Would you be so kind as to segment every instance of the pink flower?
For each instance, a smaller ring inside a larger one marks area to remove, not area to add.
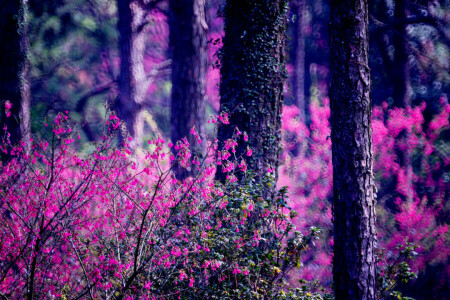
[[[191,277],[189,283],[189,287],[193,287],[193,285],[195,281],[193,277]]]

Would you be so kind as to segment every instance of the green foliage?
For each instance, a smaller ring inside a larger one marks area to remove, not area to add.
[[[311,282],[304,280],[298,280],[301,285],[299,288],[291,289],[284,299],[289,299],[312,300],[331,300],[335,298],[332,294],[326,293],[325,288],[321,287],[318,281]]]
[[[89,128],[90,124],[98,123],[103,117],[102,113],[93,105],[85,110],[86,104],[79,106],[79,101],[98,86],[102,86],[106,83],[115,80],[115,63],[113,59],[117,47],[116,12],[114,1],[100,0],[91,1],[79,0],[70,1],[66,0],[46,1],[29,0],[29,28],[31,76],[30,76],[32,99],[32,132],[38,132],[42,130],[41,121],[43,117],[53,117],[59,112],[67,110],[74,111],[80,114],[82,126],[87,126],[93,135],[101,133],[97,128]],[[92,101],[103,106],[106,91],[100,95],[102,100],[96,99]]]
[[[416,278],[416,274],[412,271],[408,261],[418,254],[415,250],[418,246],[408,243],[405,245],[398,245],[396,248],[398,255],[395,259],[390,262],[386,262],[384,251],[381,250],[377,255],[378,257],[377,284],[377,293],[378,299],[388,299],[411,300],[414,298],[404,297],[402,296],[401,292],[395,290],[399,283],[407,283],[407,282]]]
[[[296,215],[288,206],[287,189],[281,188],[273,199],[265,199],[262,195],[265,186],[274,184],[274,179],[272,175],[268,174],[261,183],[256,182],[253,177],[246,177],[239,183],[231,183],[227,182],[225,186],[217,183],[224,193],[212,201],[220,201],[224,204],[223,215],[219,214],[215,216],[216,220],[211,220],[212,230],[207,231],[199,243],[206,245],[190,257],[190,262],[180,269],[179,273],[165,274],[166,282],[153,286],[162,296],[166,287],[176,284],[182,297],[208,299],[327,299],[305,287],[298,289],[290,289],[284,279],[288,271],[296,267],[301,267],[301,258],[304,252],[308,250],[321,233],[320,229],[312,227],[306,236],[296,230],[290,219]],[[204,278],[203,282],[198,279],[194,286],[189,287],[188,281],[179,281],[179,277],[181,273],[192,274],[196,278]],[[202,266],[209,264],[216,266],[210,271],[206,271]],[[189,224],[189,226],[195,229],[195,224]],[[194,217],[191,222],[196,222]]]

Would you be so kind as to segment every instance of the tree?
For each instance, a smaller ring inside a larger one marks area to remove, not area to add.
[[[409,54],[408,47],[408,41],[406,28],[406,24],[398,24],[395,28],[396,32],[399,37],[394,38],[395,56],[394,60],[396,65],[394,65],[393,70],[394,75],[392,79],[394,80],[394,102],[395,106],[405,108],[411,108],[411,94],[412,94],[410,78],[410,67],[408,61]],[[405,199],[410,202],[413,200],[413,190],[412,186],[413,182],[412,177],[413,176],[411,151],[405,150],[407,151],[399,151],[400,165],[401,167],[405,168],[405,173],[408,195],[405,196]],[[395,8],[394,17],[406,19],[408,12],[408,0],[401,0],[396,1]],[[408,133],[404,131],[399,142],[404,144],[408,139]]]
[[[395,35],[393,40],[394,50],[394,57],[393,61],[394,65],[392,69],[393,93],[394,106],[401,108],[411,108],[411,96],[412,94],[410,78],[410,67],[408,61],[410,52],[408,48],[408,38],[406,28],[407,24],[403,23],[398,23],[393,28]],[[399,151],[400,166],[406,170],[405,175],[409,193],[404,197],[408,202],[413,200],[412,190],[412,178],[413,174],[412,167],[411,155],[410,151]],[[394,18],[399,19],[408,19],[409,1],[407,0],[399,0],[395,2]],[[404,143],[408,138],[408,134],[405,130],[397,142]]]
[[[0,101],[2,101],[2,120],[6,124],[8,133],[10,134],[10,140],[13,145],[18,143],[22,138],[28,146],[30,138],[30,97],[28,75],[29,71],[28,52],[27,26],[26,13],[26,0],[12,0],[2,4],[0,7]],[[12,105],[9,109],[4,106]]]
[[[142,145],[143,131],[143,126],[142,113],[148,87],[160,69],[166,67],[168,63],[166,61],[154,67],[152,71],[147,74],[144,69],[145,33],[145,28],[148,23],[147,17],[149,12],[159,4],[161,0],[146,1],[132,0],[118,0],[118,22],[117,24],[119,35],[120,69],[119,80],[119,97],[116,106],[119,118],[123,120],[130,135],[134,139],[133,147]]]
[[[330,31],[331,59],[331,108],[333,181],[334,253],[334,263],[333,274],[336,299],[375,299],[375,262],[374,251],[376,243],[375,220],[374,183],[372,169],[372,144],[370,82],[370,71],[368,67],[368,0],[351,0],[341,1],[333,0],[331,4]]]
[[[205,17],[205,0],[169,0],[170,10],[170,44],[172,55],[172,85],[171,108],[171,133],[172,141],[177,141],[187,137],[190,144],[194,146],[194,155],[201,155],[203,147],[199,146],[190,131],[195,126],[197,132],[201,135],[203,132],[203,124],[205,120],[205,103],[206,83],[205,79],[207,64],[207,53],[206,49],[207,39],[206,33],[208,28]],[[180,168],[177,173],[177,177],[181,178],[187,174]]]
[[[304,29],[306,21],[306,14],[305,16],[306,8],[306,0],[295,0],[292,5],[297,17],[295,25],[294,36],[293,35],[294,44],[294,48],[293,52],[294,60],[293,87],[294,97],[296,104],[299,109],[299,117],[300,121],[304,122],[305,120],[306,101],[305,96],[305,38]]]
[[[394,97],[394,105],[398,107],[411,107],[411,91],[410,78],[409,74],[410,70],[408,62],[408,57],[409,53],[408,48],[408,41],[406,28],[407,24],[399,23],[394,26],[395,34],[393,42],[395,49],[395,54],[394,61],[395,65],[393,68],[393,74],[392,78],[394,86],[393,99]],[[395,2],[394,18],[401,19],[407,19],[408,7],[408,0],[400,0]]]
[[[143,18],[144,12],[142,8],[137,1],[127,0],[118,0],[118,9],[119,17],[118,22],[120,58],[121,58],[119,81],[119,100],[117,106],[119,117],[125,122],[127,129],[132,137],[139,143],[142,136],[139,119],[138,121],[140,109],[145,97],[147,84],[145,83],[146,77],[143,65],[143,53],[145,45],[144,35],[142,33],[143,27],[140,26]]]
[[[245,1],[229,0],[224,9],[225,34],[221,56],[221,78],[220,93],[221,97],[220,112],[229,114],[229,125],[219,127],[218,136],[220,147],[237,132],[237,127],[241,133],[248,132],[248,145],[254,154],[246,157],[246,162],[250,171],[254,172],[257,180],[261,181],[268,171],[273,171],[276,179],[279,162],[280,144],[281,113],[283,100],[283,84],[286,77],[285,60],[285,44],[286,18],[288,3],[284,0],[259,1],[255,0]],[[242,155],[247,149],[243,143],[236,148],[236,155]],[[217,174],[218,179],[224,181],[226,175],[219,170]]]

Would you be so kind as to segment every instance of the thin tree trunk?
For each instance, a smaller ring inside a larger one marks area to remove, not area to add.
[[[30,92],[28,79],[29,69],[29,64],[27,56],[28,52],[27,26],[26,15],[26,0],[10,0],[0,5],[0,99],[2,107],[2,121],[6,124],[8,133],[10,134],[10,140],[13,145],[17,144],[21,139],[25,142],[25,150],[29,152],[30,134]],[[11,115],[7,118],[5,107],[6,101],[13,105],[10,110]]]
[[[295,26],[294,41],[294,65],[293,88],[296,104],[299,110],[299,118],[301,122],[305,122],[305,111],[306,107],[305,90],[305,37],[304,32],[306,16],[305,17],[306,0],[298,0],[294,2],[297,18]]]
[[[394,27],[396,32],[393,37],[393,43],[395,48],[394,57],[393,79],[394,91],[394,105],[397,107],[411,107],[411,95],[410,74],[410,70],[408,60],[409,53],[407,47],[407,39],[406,24],[399,24]],[[407,19],[408,15],[408,0],[396,0],[395,5],[394,18],[401,19]]]
[[[283,83],[286,78],[285,59],[285,43],[287,0],[270,0],[266,1],[252,0],[247,1],[229,0],[226,5],[224,12],[225,22],[225,36],[223,42],[221,66],[221,84],[220,88],[221,100],[220,111],[229,113],[230,125],[220,126],[218,134],[219,147],[223,147],[223,143],[232,136],[237,126],[241,132],[247,132],[249,136],[249,146],[253,151],[253,155],[248,157],[244,154],[248,146],[240,139],[239,146],[236,152],[238,156],[242,155],[248,164],[248,170],[254,172],[257,181],[261,181],[270,169],[277,179],[277,170],[279,163],[281,115],[283,99]],[[227,176],[218,169],[217,178],[224,181]]]
[[[30,63],[28,58],[29,48],[28,32],[27,7],[27,0],[23,0],[23,22],[21,40],[21,48],[25,55],[25,59],[22,66],[21,73],[21,98],[19,118],[20,118],[20,127],[21,137],[24,144],[24,149],[26,153],[29,153],[31,149],[31,115],[30,104],[31,100],[30,81]]]
[[[374,182],[372,170],[372,143],[370,85],[370,71],[368,67],[368,0],[331,0],[330,34],[331,56],[331,112],[333,168],[333,185],[334,201],[333,206],[334,228],[334,263],[333,274],[335,295],[336,299],[375,299],[375,262],[374,251],[376,244]]]
[[[145,36],[143,32],[145,19],[145,10],[139,5],[138,1],[128,0],[118,0],[118,9],[119,19],[117,24],[119,33],[119,46],[121,62],[120,66],[119,83],[119,97],[116,106],[119,118],[125,122],[128,131],[133,140],[132,146],[136,147],[142,145],[143,131],[143,123],[140,117],[141,112],[149,82],[150,82],[144,70],[144,64]]]
[[[394,39],[394,44],[395,50],[394,61],[395,65],[393,69],[394,99],[394,106],[404,108],[407,110],[411,107],[411,93],[410,72],[410,68],[408,60],[409,53],[407,45],[407,37],[406,24],[398,24],[395,28],[396,32]],[[411,151],[406,150],[404,151],[397,151],[401,168],[405,170],[406,184],[407,184],[406,195],[403,195],[407,201],[411,201],[413,197],[412,178],[413,174],[411,156]],[[395,2],[395,8],[394,17],[400,19],[407,19],[409,7],[408,0],[399,0]],[[408,132],[404,131],[397,138],[398,142],[406,143],[409,138]]]
[[[206,83],[205,79],[207,66],[207,30],[208,28],[205,17],[205,0],[170,0],[170,44],[172,55],[172,85],[171,108],[171,136],[173,143],[185,137],[188,138],[189,143],[193,146],[193,155],[202,156],[205,150],[205,141],[200,146],[190,131],[193,126],[201,136],[204,132],[203,127],[205,122],[206,88]],[[183,169],[179,168],[176,173],[177,177],[181,179],[189,174],[195,172],[187,172]]]

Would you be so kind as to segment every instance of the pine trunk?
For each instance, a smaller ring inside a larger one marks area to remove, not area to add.
[[[372,167],[372,143],[370,85],[370,71],[368,67],[368,0],[347,0],[343,1],[333,0],[331,4],[330,36],[331,54],[331,112],[333,168],[333,185],[334,201],[333,206],[334,228],[334,265],[333,272],[335,296],[337,300],[358,299],[375,299],[376,292],[375,281],[375,261],[374,252],[376,244],[374,186]]]
[[[285,46],[286,18],[288,3],[284,0],[270,0],[266,1],[252,0],[247,1],[229,0],[224,10],[225,24],[225,34],[221,56],[221,83],[220,90],[221,100],[220,111],[229,113],[230,124],[220,127],[218,133],[219,147],[232,136],[237,126],[241,132],[247,132],[249,137],[249,146],[253,151],[253,155],[248,157],[244,154],[248,146],[240,139],[236,155],[242,155],[246,159],[248,170],[254,173],[257,181],[261,181],[270,168],[277,179],[277,170],[279,163],[281,128],[281,115],[283,100],[283,85],[286,78],[285,57]],[[222,171],[218,169],[217,178],[224,181],[226,176]]]
[[[8,133],[10,134],[10,140],[13,145],[17,144],[21,139],[25,142],[25,150],[29,151],[30,131],[30,98],[28,76],[29,76],[28,47],[26,13],[26,0],[11,0],[0,5],[0,96],[2,116],[2,122],[6,124]],[[6,118],[5,104],[7,100],[12,105],[10,112],[10,117]]]
[[[149,82],[148,78],[144,70],[144,64],[145,36],[143,32],[145,19],[145,11],[137,1],[129,0],[118,0],[118,14],[119,48],[121,61],[120,65],[119,84],[119,98],[116,107],[119,118],[124,122],[129,133],[133,140],[132,146],[135,147],[142,145],[143,131],[143,124],[141,112]]]
[[[208,28],[205,17],[205,0],[170,0],[170,18],[169,22],[170,26],[170,44],[172,55],[172,85],[171,108],[171,136],[173,143],[185,137],[186,137],[193,148],[193,154],[201,157],[204,153],[205,147],[205,142],[199,145],[190,131],[195,125],[196,131],[201,135],[204,133],[203,126],[205,121],[206,87],[206,83],[205,79],[207,66],[207,30]],[[187,172],[179,168],[176,173],[178,178],[182,178],[194,172]]]

